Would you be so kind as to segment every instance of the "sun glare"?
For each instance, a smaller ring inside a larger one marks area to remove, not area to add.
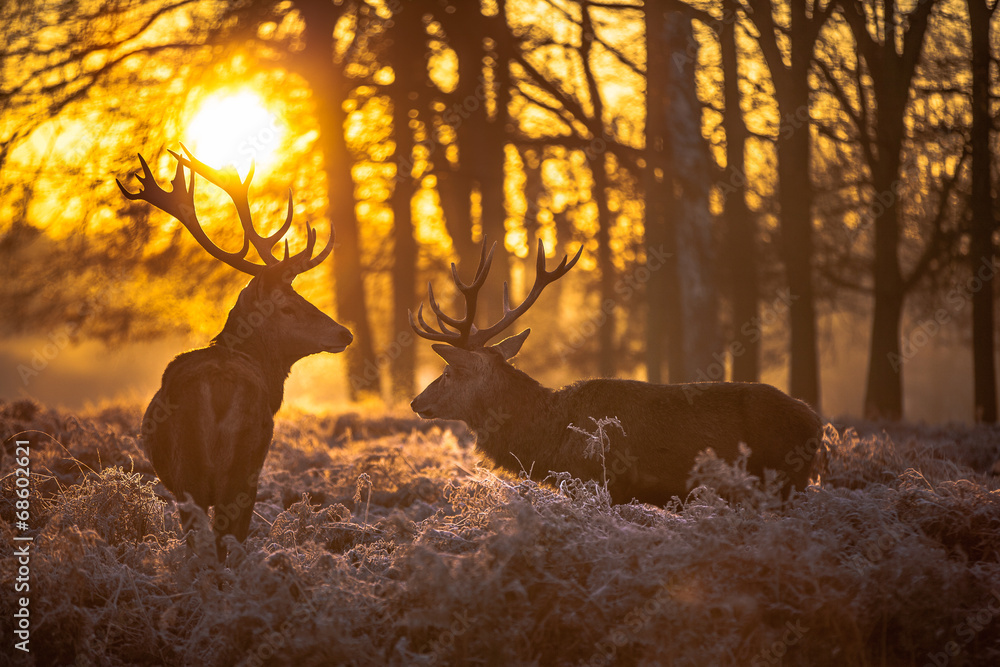
[[[285,129],[279,125],[276,115],[268,110],[261,98],[251,92],[241,92],[234,94],[218,95],[207,98],[190,123],[185,134],[194,155],[205,163],[217,168],[233,164],[242,177],[246,175],[252,162],[259,171],[271,165],[278,159],[277,151]]]

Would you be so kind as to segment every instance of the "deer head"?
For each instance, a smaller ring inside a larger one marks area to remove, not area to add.
[[[431,348],[449,364],[442,374],[411,402],[411,408],[423,418],[459,419],[475,429],[480,417],[489,413],[499,396],[510,390],[515,376],[524,376],[508,363],[519,352],[529,333],[530,328],[492,345],[486,344],[506,329],[532,306],[546,286],[563,276],[575,265],[582,253],[582,247],[570,261],[566,255],[552,272],[545,269],[545,250],[542,240],[538,241],[535,281],[529,293],[517,307],[510,308],[508,283],[503,286],[503,314],[498,322],[484,329],[478,329],[474,323],[478,294],[488,275],[496,243],[488,249],[484,238],[478,269],[472,283],[466,284],[460,279],[456,265],[451,265],[454,283],[465,299],[465,315],[462,320],[446,315],[435,300],[432,284],[428,283],[428,300],[438,324],[437,330],[425,321],[421,302],[416,315],[409,313],[410,325],[418,336],[436,342]]]
[[[281,259],[273,255],[273,248],[291,228],[293,207],[290,191],[286,220],[272,235],[262,236],[257,232],[252,221],[247,194],[254,170],[252,164],[246,179],[241,181],[234,169],[217,170],[198,160],[182,145],[186,157],[168,150],[178,162],[169,193],[157,184],[146,161],[138,155],[144,173],[135,175],[144,188],[135,193],[129,192],[120,181],[116,181],[124,196],[131,200],[143,200],[175,217],[211,256],[252,277],[229,314],[225,327],[213,342],[275,359],[279,364],[289,367],[298,359],[319,352],[341,352],[352,342],[352,334],[293,290],[291,284],[296,276],[318,265],[332,253],[334,238],[333,226],[327,246],[314,256],[317,232],[307,224],[307,243],[302,251],[290,255],[287,238]],[[242,248],[236,252],[228,252],[215,245],[207,236],[197,218],[194,205],[195,174],[200,175],[227,193],[234,202],[244,233]],[[252,244],[263,263],[259,264],[246,258]],[[185,167],[191,171],[189,183],[185,179]]]

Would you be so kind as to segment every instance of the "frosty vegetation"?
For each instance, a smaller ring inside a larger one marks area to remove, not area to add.
[[[373,665],[499,664],[590,665],[1000,665],[1000,479],[990,472],[1000,453],[1000,429],[987,427],[829,426],[824,477],[783,509],[768,483],[747,477],[742,461],[730,466],[707,453],[699,459],[692,494],[663,509],[639,505],[611,505],[602,486],[554,474],[545,486],[481,469],[464,429],[401,418],[290,414],[278,419],[249,537],[243,546],[233,541],[227,565],[217,564],[210,530],[203,525],[194,555],[179,537],[177,511],[138,445],[140,408],[116,406],[84,415],[60,414],[24,402],[0,404],[2,455],[1,623],[8,656],[13,605],[13,435],[25,432],[32,441],[32,522],[35,538],[31,572],[32,659],[36,664]]]

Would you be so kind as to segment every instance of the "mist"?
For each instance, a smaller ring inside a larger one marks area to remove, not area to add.
[[[184,337],[170,337],[154,341],[111,346],[98,341],[67,342],[62,347],[49,337],[8,338],[0,346],[0,400],[31,399],[43,405],[74,411],[115,403],[145,406],[158,388],[163,370],[172,358],[181,352],[205,345],[207,341]],[[919,423],[972,423],[972,357],[970,349],[959,341],[956,331],[946,328],[903,362],[905,419]],[[859,314],[841,312],[820,318],[820,329],[824,338],[821,348],[821,411],[828,419],[849,419],[861,416],[868,347],[868,318]],[[320,412],[331,412],[349,409],[345,364],[339,355],[319,354],[296,362],[286,384],[283,408]],[[543,358],[526,354],[515,362],[517,366],[551,388],[586,378],[566,365],[552,366]],[[428,349],[420,348],[416,388],[417,392],[441,372],[444,363]],[[764,367],[761,380],[787,391],[787,370],[781,366]],[[407,409],[403,404],[385,407]],[[914,328],[906,325],[904,336]]]

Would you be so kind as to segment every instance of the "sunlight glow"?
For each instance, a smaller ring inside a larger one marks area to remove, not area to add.
[[[256,165],[256,170],[265,169],[277,161],[279,146],[286,130],[278,124],[276,115],[269,111],[259,96],[252,92],[245,91],[240,93],[216,95],[206,99],[190,123],[185,134],[193,153],[202,161],[218,169],[233,164],[242,177],[246,175],[252,162]]]

